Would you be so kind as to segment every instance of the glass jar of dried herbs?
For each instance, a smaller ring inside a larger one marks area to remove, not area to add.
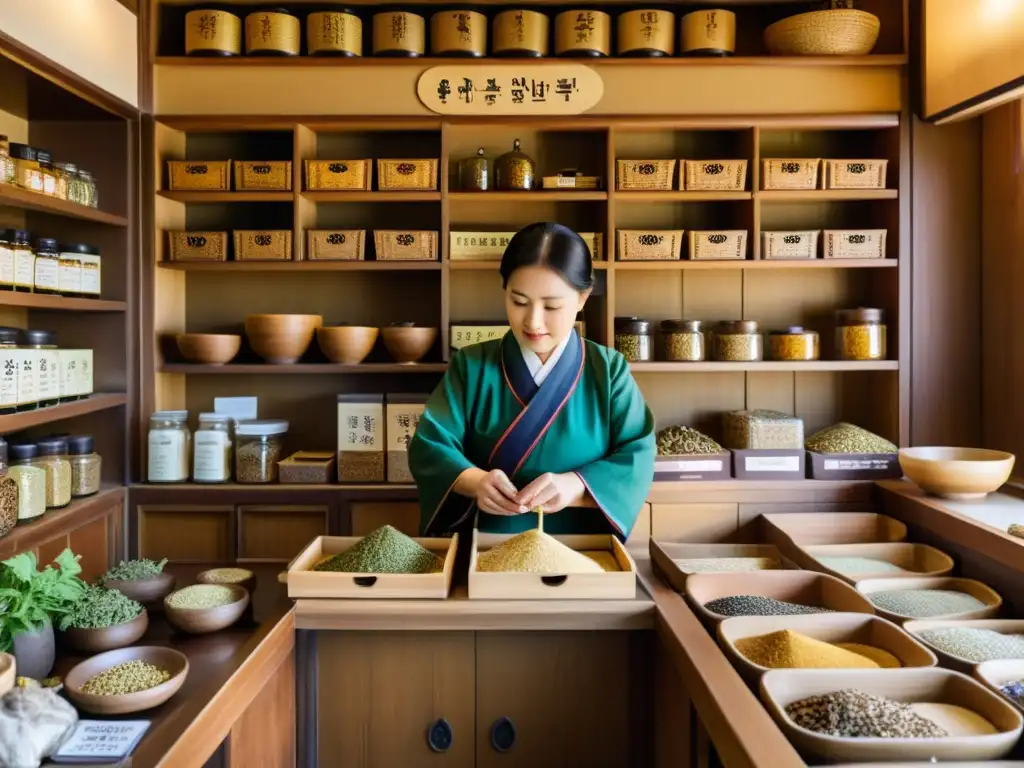
[[[235,450],[235,474],[237,483],[258,484],[276,482],[278,477],[278,462],[284,457],[282,437],[288,432],[288,422],[281,420],[255,420],[240,422],[236,427]]]

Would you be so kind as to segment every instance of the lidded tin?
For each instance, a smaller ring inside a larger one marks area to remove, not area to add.
[[[572,57],[605,57],[611,55],[611,17],[606,13],[598,10],[580,9],[561,12],[555,19],[555,52],[557,56]]]
[[[735,14],[731,11],[719,9],[693,11],[683,16],[681,23],[680,48],[683,56],[732,56],[735,52],[736,24]]]
[[[467,8],[453,8],[436,12],[431,18],[431,54],[437,56],[466,57],[482,57],[486,55],[487,33],[487,18],[482,14]]]
[[[715,329],[713,337],[713,356],[716,361],[729,362],[746,362],[761,361],[763,354],[763,343],[757,321],[737,320],[719,322]]]
[[[702,322],[698,320],[677,320],[671,319],[661,321],[659,340],[659,354],[662,360],[670,362],[698,362],[705,360],[705,338],[702,329]]]
[[[485,156],[483,148],[478,148],[476,156],[461,159],[458,164],[458,177],[459,189],[463,191],[488,191],[490,184],[488,161]]]
[[[884,360],[887,356],[887,329],[883,310],[876,308],[838,309],[835,314],[835,336],[836,358],[842,360]]]
[[[246,18],[246,54],[253,56],[296,56],[300,54],[301,28],[299,19],[284,8],[273,8],[250,13]]]
[[[514,9],[501,12],[494,17],[493,28],[492,53],[496,56],[519,57],[543,57],[548,55],[549,20],[546,14],[537,11],[524,9]]]
[[[675,16],[671,11],[655,9],[639,9],[626,12],[620,14],[617,21],[617,48],[619,56],[632,57],[660,57],[673,55],[675,38]]]
[[[185,51],[188,56],[234,56],[241,54],[241,20],[236,14],[214,7],[191,10],[185,17]]]
[[[513,142],[513,150],[498,157],[494,162],[495,189],[502,191],[525,191],[534,189],[536,181],[536,174],[534,161],[527,155],[521,151],[521,144],[518,138]]]
[[[332,7],[310,13],[307,18],[307,51],[310,56],[328,56],[357,57],[362,56],[362,21],[349,9],[341,7]]]
[[[624,356],[628,362],[648,362],[653,360],[653,348],[650,322],[634,316],[616,317],[614,321],[614,345],[616,350]]]
[[[387,57],[419,57],[425,53],[426,37],[424,17],[408,11],[394,9],[379,11],[373,15],[373,55]]]

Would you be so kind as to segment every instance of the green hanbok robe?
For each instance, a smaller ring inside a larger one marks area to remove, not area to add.
[[[418,488],[421,507],[421,529],[424,535],[445,535],[474,516],[480,532],[517,533],[537,526],[534,514],[503,516],[478,511],[473,500],[454,493],[453,485],[466,468],[502,469],[519,490],[542,474],[574,472],[580,477],[597,508],[568,508],[545,517],[544,530],[550,533],[611,533],[624,540],[629,534],[648,495],[654,474],[655,444],[653,418],[622,354],[584,339],[574,334],[544,382],[538,387],[528,369],[514,335],[468,347],[454,354],[446,375],[429,400],[409,448],[410,467]]]

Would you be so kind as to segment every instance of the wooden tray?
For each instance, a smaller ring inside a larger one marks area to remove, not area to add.
[[[1024,711],[1024,706],[1013,702],[999,691],[999,687],[1009,682],[1024,679],[1024,659],[1008,659],[984,662],[974,667],[974,675],[988,688],[1005,701],[1009,702],[1020,710]]]
[[[951,572],[955,564],[949,556],[939,550],[927,545],[903,542],[888,543],[827,545],[802,547],[801,551],[807,557],[795,559],[803,567],[828,573],[852,584],[868,579],[918,578],[922,577],[945,576]],[[844,573],[827,566],[820,561],[820,557],[863,557],[886,561],[908,570],[905,574],[893,573],[888,571]]]
[[[1023,724],[1021,714],[1002,698],[969,677],[957,672],[935,668],[912,668],[893,670],[772,670],[761,677],[760,694],[769,712],[795,747],[800,751],[831,762],[910,761],[930,761],[933,756],[941,755],[943,761],[996,759],[1005,756],[1012,750],[1020,736]],[[843,738],[818,734],[795,725],[785,712],[787,704],[812,696],[844,689],[855,688],[864,692],[908,703],[923,702],[955,704],[970,709],[989,720],[999,732],[995,734],[975,736],[953,736],[936,739],[910,738]]]
[[[793,563],[782,556],[778,549],[772,545],[715,543],[711,544],[693,544],[658,541],[653,538],[649,540],[649,553],[660,573],[677,592],[685,593],[687,579],[697,574],[687,574],[673,561],[681,559],[720,558],[773,558],[781,564],[779,568],[766,570],[777,571],[795,567]],[[746,575],[764,574],[765,570],[739,572]],[[719,573],[737,573],[732,571],[722,571]]]
[[[318,536],[289,565],[286,575],[289,598],[331,598],[406,599],[412,598],[445,599],[449,594],[458,542],[458,533],[449,538],[415,538],[420,545],[444,558],[444,566],[441,572],[426,574],[388,574],[315,572],[310,569],[323,558],[346,551],[360,541],[363,537]]]
[[[706,603],[718,598],[736,595],[758,595],[784,601],[818,606],[846,613],[874,614],[875,610],[871,602],[845,582],[829,575],[810,571],[789,570],[746,573],[694,574],[686,580],[686,597],[696,614],[707,623],[713,623],[733,618],[712,612],[705,607]],[[816,617],[823,614],[808,614]]]
[[[810,513],[790,513],[762,515],[766,535],[770,543],[774,543],[782,549],[784,544],[791,542],[802,546],[817,545],[892,542],[905,541],[908,529],[902,522],[887,516],[869,512],[838,512],[832,513],[814,512]]]
[[[477,572],[478,553],[485,551],[510,538],[512,534],[485,534],[474,529],[473,542],[468,575],[468,595],[469,599],[579,600],[583,599],[610,600],[616,599],[631,600],[636,598],[636,569],[633,559],[617,538],[611,535],[555,535],[555,539],[580,552],[596,551],[611,552],[622,570],[618,572],[557,574]]]
[[[868,579],[859,581],[853,586],[870,600],[870,595],[876,592],[895,590],[928,589],[940,589],[960,591],[971,595],[986,604],[985,608],[958,614],[931,617],[927,620],[953,619],[962,620],[990,618],[997,615],[1002,605],[1002,597],[982,582],[972,579],[952,577],[929,577],[925,578],[898,578]],[[893,613],[883,610],[872,604],[878,614],[892,621],[899,623],[912,620],[925,620]]]
[[[904,629],[933,651],[939,659],[942,666],[954,669],[969,675],[980,664],[963,657],[951,654],[940,649],[921,636],[920,632],[927,630],[956,627],[991,630],[1005,634],[1024,634],[1024,620],[1003,619],[963,620],[940,620],[920,619],[904,622]],[[1024,671],[1024,659],[1021,659],[1022,665]]]
[[[721,622],[717,629],[717,641],[741,675],[750,682],[755,682],[771,669],[752,663],[736,648],[735,643],[739,640],[787,629],[824,642],[833,643],[859,643],[876,647],[889,652],[899,660],[904,667],[934,667],[937,663],[937,657],[922,644],[897,626],[876,616],[862,613],[833,613],[790,616],[761,617],[757,616],[730,617]]]

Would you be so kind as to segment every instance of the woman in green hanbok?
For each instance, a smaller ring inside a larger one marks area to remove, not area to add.
[[[653,418],[621,353],[579,337],[574,320],[591,293],[594,279],[590,250],[579,234],[559,224],[541,223],[528,226],[512,237],[500,265],[510,331],[501,339],[473,345],[455,353],[445,377],[430,398],[409,449],[410,466],[420,493],[422,534],[445,535],[473,518],[481,532],[516,533],[535,527],[537,518],[527,512],[540,508],[548,515],[543,526],[548,533],[611,533],[625,540],[634,524],[653,480],[655,449]]]

